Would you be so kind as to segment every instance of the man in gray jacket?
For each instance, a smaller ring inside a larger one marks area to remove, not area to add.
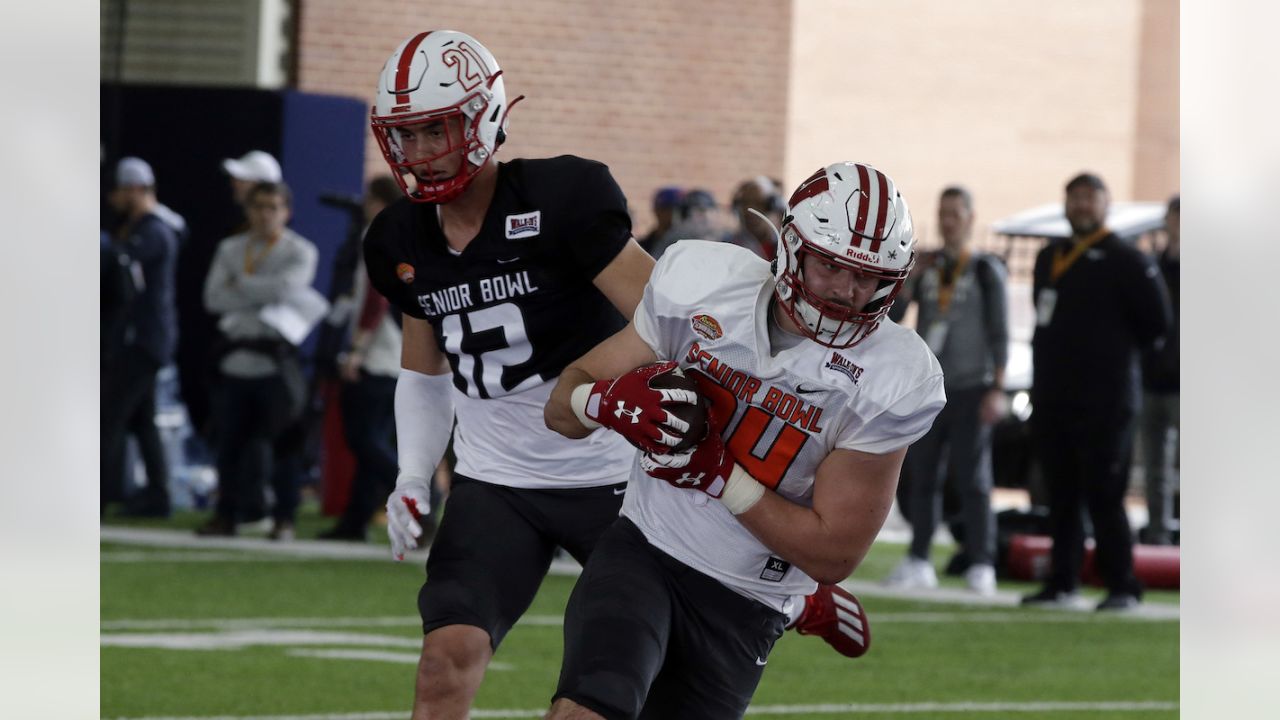
[[[990,501],[993,480],[991,465],[991,428],[1004,412],[1003,386],[1008,342],[1005,269],[997,258],[970,250],[973,221],[972,197],[965,188],[954,186],[944,189],[939,201],[939,227],[945,244],[941,251],[923,259],[903,290],[906,300],[918,303],[917,329],[944,368],[947,403],[928,433],[909,449],[905,463],[910,475],[902,509],[912,525],[913,537],[908,555],[886,580],[886,585],[913,588],[936,587],[938,578],[929,558],[931,540],[942,516],[942,487],[949,475],[960,497],[964,531],[963,545],[970,562],[965,577],[970,590],[986,595],[995,593],[995,521]],[[894,309],[900,314],[907,304],[900,299]]]
[[[212,397],[218,444],[219,497],[214,515],[196,533],[202,535],[234,535],[237,522],[252,521],[264,516],[264,483],[272,476],[273,440],[297,417],[302,401],[297,349],[266,321],[273,307],[287,303],[311,285],[316,272],[317,250],[312,243],[286,227],[291,211],[291,193],[283,183],[261,182],[249,190],[246,205],[249,230],[220,241],[204,287],[204,303],[209,312],[220,316],[217,325],[229,342],[219,365],[220,379]],[[296,487],[277,487],[272,538],[291,536],[298,495]]]

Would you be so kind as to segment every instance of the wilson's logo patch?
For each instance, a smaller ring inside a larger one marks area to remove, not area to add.
[[[505,230],[507,240],[535,236],[540,233],[540,209],[527,213],[507,216]]]
[[[825,367],[836,371],[847,376],[856,386],[865,369],[858,366],[837,352],[834,352],[830,361],[826,363]]]
[[[706,314],[699,314],[692,317],[690,321],[693,331],[708,340],[716,340],[723,336],[723,331],[721,326],[715,318]]]

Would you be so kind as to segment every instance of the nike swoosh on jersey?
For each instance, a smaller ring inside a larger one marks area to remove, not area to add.
[[[625,494],[626,490],[625,486],[624,488],[616,489],[613,490],[613,494],[616,495],[620,495]]]
[[[757,657],[755,661],[756,665],[759,666],[763,666],[767,665],[767,659],[762,659],[758,657]]]
[[[824,390],[821,388],[806,388],[801,385],[797,385],[796,393],[804,395],[818,393]]]
[[[509,264],[517,261],[521,258],[519,256],[507,259],[498,258],[497,261],[500,264]]]

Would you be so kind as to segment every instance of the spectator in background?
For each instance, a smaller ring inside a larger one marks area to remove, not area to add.
[[[260,317],[264,307],[284,300],[293,292],[310,287],[316,272],[317,250],[311,242],[286,227],[291,211],[291,195],[285,184],[263,182],[252,187],[245,198],[249,230],[221,241],[203,289],[208,311],[220,316],[217,324],[229,341],[219,365],[221,376],[213,397],[218,443],[219,498],[215,512],[196,534],[234,536],[237,522],[255,520],[265,515],[263,491],[266,478],[272,477],[273,441],[297,418],[305,388],[295,387],[300,377],[296,348]],[[291,482],[277,483],[272,538],[285,539],[291,535],[298,488]]]
[[[350,319],[350,345],[339,357],[339,374],[343,382],[341,401],[344,435],[355,459],[356,467],[349,500],[342,516],[334,527],[319,534],[320,539],[365,541],[368,523],[394,487],[398,471],[397,453],[393,443],[395,426],[394,405],[396,383],[400,368],[402,338],[398,311],[390,310],[388,301],[371,287],[362,254],[358,254],[353,289],[355,311]],[[399,186],[390,175],[382,175],[369,182],[364,201],[364,217],[367,225],[380,211],[403,196]]]
[[[1000,261],[989,254],[972,251],[973,207],[970,192],[956,185],[943,190],[937,212],[944,245],[941,251],[923,257],[890,314],[897,320],[911,301],[918,303],[917,331],[925,340],[944,370],[947,403],[926,435],[908,449],[906,463],[910,468],[903,511],[912,524],[913,536],[908,555],[886,579],[887,585],[911,588],[937,587],[936,573],[930,561],[931,540],[942,517],[943,484],[950,475],[960,495],[964,532],[963,543],[969,563],[965,576],[968,587],[981,595],[995,594],[995,521],[992,504],[991,430],[1004,411],[1003,385],[1008,345],[1005,270]]]
[[[229,176],[233,198],[237,206],[245,210],[248,193],[256,185],[263,182],[280,183],[283,179],[280,165],[274,156],[261,150],[251,150],[239,158],[228,158],[223,160],[222,167],[225,173]]]
[[[640,245],[646,252],[652,255],[656,246],[672,227],[676,211],[679,207],[683,191],[677,187],[662,187],[653,195],[652,208],[656,223],[655,227],[638,241]]]
[[[732,208],[738,224],[737,228],[726,236],[725,241],[747,248],[765,260],[773,261],[776,251],[776,238],[774,228],[781,227],[786,208],[785,201],[777,182],[763,175],[743,181],[735,191],[732,200]],[[757,215],[752,210],[766,216],[772,227]]]
[[[169,468],[154,420],[157,371],[171,361],[178,336],[174,303],[174,276],[179,237],[175,228],[158,211],[154,174],[149,164],[137,157],[126,157],[117,164],[114,188],[108,201],[124,220],[113,240],[115,261],[130,271],[120,282],[131,285],[125,305],[116,308],[117,320],[103,332],[114,332],[119,345],[103,359],[100,426],[101,436],[101,500],[104,511],[107,503],[123,499],[126,435],[132,433],[137,439],[147,477],[146,488],[130,501],[125,513],[142,516],[167,516],[171,510],[168,492]]]
[[[656,244],[651,253],[656,260],[674,243],[683,239],[700,239],[714,241],[723,240],[724,232],[718,207],[713,196],[709,191],[701,189],[691,189],[682,196],[679,211],[679,220]]]
[[[1173,313],[1173,321],[1162,343],[1144,354],[1143,371],[1144,394],[1140,421],[1145,459],[1144,479],[1150,525],[1140,535],[1146,543],[1160,545],[1172,544],[1172,533],[1176,525],[1173,510],[1173,490],[1176,474],[1174,467],[1178,452],[1179,426],[1179,315],[1180,197],[1175,195],[1168,203],[1165,225],[1167,241],[1165,248],[1156,258],[1170,296]]]
[[[1129,479],[1134,423],[1139,403],[1138,354],[1169,331],[1172,307],[1156,264],[1105,226],[1110,196],[1101,178],[1084,172],[1066,184],[1065,213],[1073,232],[1071,238],[1050,243],[1037,256],[1034,268],[1035,330],[1033,340],[1032,434],[1035,450],[1048,487],[1053,544],[1050,576],[1041,591],[1024,597],[1023,604],[1074,604],[1086,541],[1081,506],[1088,509],[1095,535],[1097,567],[1109,591],[1097,610],[1123,610],[1139,604],[1143,588],[1133,572],[1132,535],[1124,505]]]
[[[209,390],[218,374],[213,358],[219,337],[215,318],[205,307],[202,289],[218,245],[226,237],[243,233],[248,229],[244,204],[245,196],[249,188],[260,182],[282,183],[281,167],[272,155],[259,150],[253,150],[238,158],[227,158],[222,161],[222,168],[229,178],[233,204],[231,213],[217,227],[201,228],[192,241],[184,246],[179,257],[177,303],[181,329],[177,357],[181,394],[195,433],[187,453],[198,456],[206,454],[205,443],[211,440],[211,398]]]

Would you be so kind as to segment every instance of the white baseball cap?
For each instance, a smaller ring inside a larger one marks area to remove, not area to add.
[[[251,150],[238,159],[229,158],[223,160],[222,166],[225,172],[232,177],[242,180],[257,182],[279,182],[283,179],[280,165],[274,157],[268,153],[258,150]]]
[[[155,186],[155,177],[151,166],[145,161],[136,157],[125,157],[120,160],[116,168],[115,180],[117,187],[128,187],[132,186],[151,187]]]

